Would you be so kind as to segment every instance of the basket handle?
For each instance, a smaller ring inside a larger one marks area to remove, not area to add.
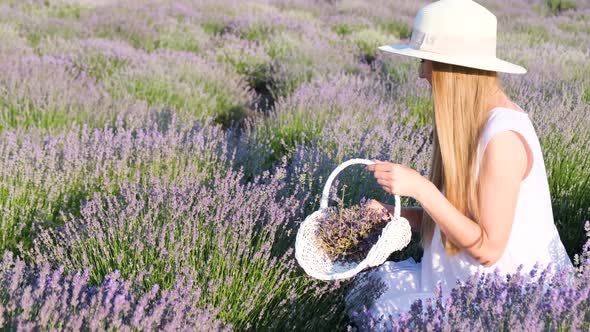
[[[375,164],[372,160],[364,159],[351,159],[344,162],[334,169],[330,175],[323,189],[322,196],[320,203],[320,208],[324,209],[328,207],[328,198],[332,183],[335,178],[342,170],[351,165],[358,164],[370,165]],[[399,219],[401,215],[401,206],[400,199],[399,195],[394,195],[395,200],[394,215],[394,219]]]

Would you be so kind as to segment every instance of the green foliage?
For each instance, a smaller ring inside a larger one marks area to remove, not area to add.
[[[189,24],[183,24],[179,23],[177,24],[163,27],[158,29],[159,35],[154,41],[153,45],[154,49],[168,49],[178,51],[184,51],[196,53],[200,53],[202,51],[203,45],[208,40],[209,36],[199,27],[196,27]]]
[[[569,22],[562,22],[557,24],[558,28],[564,31],[571,33],[590,34],[590,24],[583,22],[585,21],[579,22],[571,22],[567,21]]]
[[[225,79],[236,79],[235,75],[223,77],[224,71],[208,71],[207,64],[201,66],[178,62],[156,64],[151,70],[137,71],[133,69],[116,71],[105,83],[112,96],[117,100],[123,100],[129,96],[146,102],[151,107],[175,111],[181,120],[196,120],[207,121],[215,118],[217,123],[227,126],[233,121],[239,121],[251,113],[249,106],[249,97],[240,81],[225,82]]]
[[[549,9],[552,13],[557,14],[562,12],[568,10],[576,9],[576,0],[546,0],[546,4]]]
[[[33,32],[27,35],[27,39],[29,44],[32,48],[36,48],[39,44],[41,39],[41,35],[35,32]]]
[[[272,77],[264,83],[275,99],[288,96],[298,87],[305,82],[309,82],[314,77],[321,75],[321,60],[309,53],[309,47],[313,47],[308,44],[309,41],[293,34],[283,32],[264,42],[264,47],[266,54],[273,60],[268,62],[267,71]]]
[[[327,117],[323,115],[313,116],[309,113],[305,112],[280,112],[266,119],[260,124],[255,132],[255,139],[262,144],[268,145],[272,152],[272,160],[267,161],[266,165],[270,166],[271,163],[279,160],[284,156],[290,155],[299,144],[308,145],[319,137],[326,121]]]
[[[405,84],[409,80],[418,77],[417,60],[411,59],[405,62],[397,61],[393,61],[390,59],[383,63],[380,69],[380,75],[382,79],[390,84],[400,85]]]
[[[83,9],[80,5],[72,4],[62,4],[58,5],[47,5],[47,15],[65,19],[80,19]]]
[[[372,63],[375,58],[378,51],[378,47],[385,44],[391,42],[389,37],[376,30],[372,29],[364,29],[357,32],[352,35],[353,40],[357,46],[360,50],[362,56],[368,63]]]
[[[403,22],[392,20],[393,21],[388,21],[380,24],[381,29],[386,32],[394,35],[400,39],[407,39],[411,37],[412,27],[407,24]]]
[[[272,58],[263,52],[259,53],[249,52],[244,49],[237,49],[232,45],[228,45],[228,47],[221,48],[218,52],[217,61],[231,65],[238,74],[243,75],[249,86],[256,90],[259,90],[267,87],[271,90],[270,84],[271,85],[273,81]]]
[[[88,75],[94,78],[98,81],[102,81],[107,79],[116,73],[123,69],[128,65],[128,61],[122,59],[116,58],[109,58],[104,55],[100,53],[91,53],[81,60],[80,66],[84,67]]]
[[[50,26],[38,27],[36,28],[32,27],[25,32],[26,38],[30,46],[34,49],[38,47],[42,39],[46,38],[59,37],[65,39],[72,39],[80,37],[80,32],[70,29],[66,26],[60,26],[48,25]]]
[[[68,104],[41,104],[28,97],[15,97],[8,96],[4,97],[0,97],[0,132],[4,131],[11,128],[40,128],[44,129],[63,128],[73,123],[83,124],[84,123],[102,123],[106,120],[110,120],[103,114],[90,114],[84,106],[76,103]]]
[[[62,214],[79,215],[81,203],[91,192],[84,190],[80,183],[73,181],[64,186],[61,191],[56,193],[54,188],[43,181],[34,182],[29,179],[17,177],[12,178],[6,177],[0,177],[0,206],[3,212],[0,218],[0,250],[10,250],[17,253],[28,250],[32,247],[33,240],[39,231],[39,227],[55,227],[62,224]]]
[[[548,30],[543,26],[537,25],[539,26],[527,25],[521,25],[516,27],[515,32],[521,33],[529,46],[535,46],[539,44],[548,42],[552,38]]]
[[[590,104],[590,85],[586,87],[585,86],[584,92],[582,96],[582,99],[584,103]]]
[[[235,102],[230,95],[225,93],[223,90],[211,85],[197,87],[201,92],[191,93],[187,90],[181,91],[177,90],[176,87],[165,80],[158,77],[143,76],[129,82],[127,92],[131,95],[139,99],[144,100],[152,107],[169,108],[186,115],[203,120],[211,119],[214,116],[225,125],[228,126],[232,120],[238,121],[245,118],[248,111],[247,106]]]
[[[570,256],[580,252],[585,239],[584,233],[578,230],[584,226],[579,223],[587,219],[590,214],[590,169],[590,134],[579,127],[578,132],[569,139],[564,139],[558,132],[548,137],[542,142],[548,176],[548,180],[551,194],[554,217],[561,238]]]
[[[332,30],[338,34],[338,35],[343,36],[350,35],[354,30],[354,29],[351,25],[344,23],[338,23],[332,27]]]
[[[365,24],[356,23],[356,24],[344,22],[340,22],[335,24],[331,27],[332,31],[336,32],[339,36],[348,36],[354,33],[355,32],[363,30],[368,29],[367,25]]]
[[[216,21],[208,21],[203,23],[202,22],[202,27],[205,32],[212,35],[221,35],[225,33],[227,29],[227,28],[223,23]]]
[[[414,123],[418,125],[418,127],[423,127],[432,123],[433,104],[431,97],[408,96],[405,100],[406,105],[408,108],[409,113],[409,117],[412,121]]]
[[[273,32],[273,30],[270,26],[258,23],[250,26],[239,34],[241,37],[250,41],[262,41],[268,39]]]

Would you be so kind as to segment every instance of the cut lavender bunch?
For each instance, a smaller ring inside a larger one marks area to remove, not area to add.
[[[354,262],[362,261],[377,241],[385,225],[391,220],[391,216],[385,207],[380,211],[369,207],[364,199],[357,205],[345,209],[341,200],[337,199],[338,203],[338,207],[330,207],[327,213],[319,220],[320,226],[317,234],[318,244],[333,261]]]

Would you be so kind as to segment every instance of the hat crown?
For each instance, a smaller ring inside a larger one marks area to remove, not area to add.
[[[519,74],[526,73],[526,69],[513,63],[507,62],[496,57],[497,36],[497,19],[494,14],[481,5],[471,0],[440,0],[422,7],[416,15],[410,40],[407,44],[380,45],[379,50],[444,63],[485,70]]]
[[[428,34],[457,37],[461,36],[472,37],[496,38],[497,20],[496,16],[484,7],[473,1],[469,0],[440,0],[432,3],[421,8],[416,16],[413,29]]]

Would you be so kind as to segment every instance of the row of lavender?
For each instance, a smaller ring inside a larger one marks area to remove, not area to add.
[[[80,323],[97,330],[111,325],[118,328],[159,329],[189,328],[198,321],[198,328],[223,328],[217,320],[234,324],[226,328],[315,328],[338,323],[341,318],[339,293],[346,284],[325,285],[316,283],[301,275],[293,260],[292,243],[297,221],[316,205],[319,191],[316,180],[324,178],[337,160],[338,151],[319,153],[319,148],[300,148],[295,152],[290,166],[281,165],[246,182],[243,166],[251,163],[248,151],[252,143],[235,145],[234,137],[210,126],[164,131],[155,124],[150,128],[133,132],[122,127],[72,130],[66,135],[5,134],[3,138],[6,164],[2,167],[4,174],[11,174],[15,190],[8,197],[17,199],[4,208],[15,215],[13,234],[31,228],[21,237],[27,240],[27,234],[36,234],[30,246],[18,248],[30,267],[6,254],[2,264],[2,307],[6,324],[15,328],[40,326],[75,329]],[[545,293],[538,287],[516,294],[498,278],[458,289],[452,305],[458,308],[483,300],[482,306],[498,305],[494,313],[503,315],[513,328],[524,322],[510,312],[524,313],[533,309],[543,313],[535,324],[545,324],[546,318],[557,319],[550,324],[571,324],[587,309],[587,269],[583,269],[577,285],[557,288],[557,293]],[[418,151],[404,150],[410,130],[395,126],[385,144],[393,151],[400,151],[408,160]],[[406,324],[427,324],[436,313],[440,324],[444,312],[439,307],[436,312],[416,310]],[[364,188],[367,179],[352,174],[343,179],[351,187]],[[488,315],[487,308],[470,313],[474,324],[478,324],[480,315]],[[574,311],[565,312],[563,306],[576,298]],[[515,289],[523,280],[514,279],[507,284]],[[457,310],[452,318],[462,318],[466,311]],[[588,253],[585,249],[581,261],[587,266]],[[488,325],[502,323],[486,316]],[[372,148],[357,138],[364,150]],[[489,283],[493,283],[495,293],[491,293]],[[536,302],[525,301],[532,296]],[[176,127],[174,120],[167,126]]]
[[[129,121],[135,118],[137,105],[172,108],[187,119],[204,119],[216,116],[224,125],[252,114],[251,109],[269,110],[278,98],[288,96],[303,83],[324,75],[344,72],[362,76],[373,71],[371,65],[383,58],[375,47],[409,37],[411,20],[420,3],[403,4],[380,1],[371,4],[343,1],[333,4],[302,1],[243,2],[235,1],[126,1],[98,7],[87,7],[62,0],[51,2],[28,0],[3,3],[0,8],[0,32],[3,78],[6,95],[0,123],[1,128],[30,127],[54,128],[67,126],[72,121],[99,126],[121,114]],[[520,63],[545,80],[550,78],[581,79],[588,76],[587,56],[588,32],[587,8],[582,4],[577,12],[556,16],[542,16],[544,5],[526,2],[508,5],[498,1],[483,3],[500,15],[499,51],[502,56]],[[382,72],[396,81],[413,74],[413,63],[403,60]],[[411,92],[402,99],[406,106],[417,106]],[[542,13],[530,16],[530,10]],[[586,98],[590,98],[590,90],[585,90]]]
[[[213,324],[218,320],[236,329],[255,328],[281,328],[290,324],[295,327],[319,313],[333,319],[337,301],[328,297],[330,289],[300,276],[296,268],[291,246],[295,224],[309,195],[296,190],[283,167],[249,177],[241,169],[250,162],[251,146],[236,143],[234,135],[209,124],[181,129],[173,116],[170,120],[161,120],[144,129],[127,129],[121,126],[101,129],[76,128],[54,135],[3,133],[3,247],[14,247],[28,265],[4,258],[6,273],[2,282],[5,323],[15,328],[42,326],[53,328],[75,328],[81,324],[98,330],[110,326],[143,329],[209,327],[198,322],[205,320]],[[325,303],[315,312],[302,311],[307,297]],[[86,272],[74,278],[76,271]]]
[[[319,190],[333,166],[350,157],[390,159],[428,173],[431,104],[426,84],[416,81],[417,62],[406,59],[394,59],[375,52],[376,45],[407,37],[412,17],[420,4],[345,1],[320,3],[313,1],[223,1],[128,1],[93,7],[69,2],[23,1],[0,5],[0,88],[0,205],[1,209],[0,248],[12,251],[3,257],[0,296],[2,325],[13,328],[94,329],[264,329],[311,330],[346,326],[341,297],[349,283],[325,284],[308,279],[295,264],[292,249],[298,222],[317,207]],[[500,16],[500,53],[530,69],[525,77],[504,77],[506,89],[523,108],[529,111],[543,145],[556,221],[571,257],[580,252],[585,239],[582,222],[590,216],[590,143],[588,37],[590,12],[587,7],[553,16],[542,3],[492,1],[483,3]],[[532,322],[541,327],[562,326],[584,327],[589,279],[583,267],[577,282],[547,293],[534,287],[523,293],[510,291],[523,282],[514,277],[506,286],[498,278],[458,288],[450,311],[437,307],[420,313],[418,306],[397,328],[423,326],[424,322],[465,321],[464,329],[489,326],[519,329]],[[350,168],[338,178],[345,185],[349,205],[364,196],[390,201],[364,171]],[[462,310],[473,303],[484,309],[496,303],[494,312],[504,318],[492,321],[486,310]],[[415,241],[409,250],[396,256],[421,256]],[[539,313],[534,322],[518,318],[531,309]],[[587,266],[587,247],[579,266]],[[566,305],[578,315],[563,314]]]

